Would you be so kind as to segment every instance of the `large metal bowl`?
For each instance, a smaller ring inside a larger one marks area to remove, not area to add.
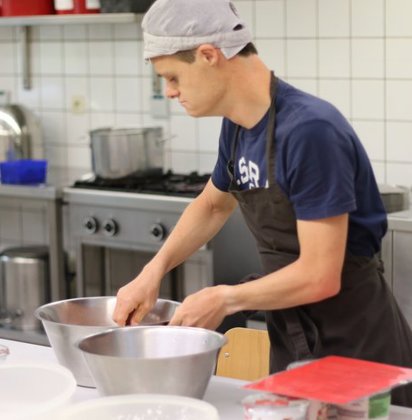
[[[80,341],[78,345],[84,356],[96,384],[98,392],[102,395],[112,395],[142,393],[172,394],[202,399],[215,368],[218,351],[226,342],[226,337],[219,333],[201,328],[170,326],[157,326],[147,327],[137,326],[118,329],[113,329],[87,337]]]
[[[116,323],[112,320],[112,316],[117,298],[113,296],[77,298],[49,303],[36,309],[35,316],[41,320],[51,345],[60,364],[70,369],[74,376],[78,385],[89,387],[96,387],[90,374],[81,352],[76,345],[79,340],[89,335],[117,327]],[[168,323],[180,302],[158,299],[155,306],[142,321],[140,325],[162,325]]]

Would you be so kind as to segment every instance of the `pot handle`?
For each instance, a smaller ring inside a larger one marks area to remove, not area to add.
[[[160,139],[156,139],[156,144],[159,145],[163,144],[170,141],[171,140],[176,137],[178,136],[174,134],[171,134],[171,135],[164,137]]]

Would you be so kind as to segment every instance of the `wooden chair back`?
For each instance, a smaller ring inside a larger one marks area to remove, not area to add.
[[[217,362],[216,375],[252,381],[269,375],[270,344],[268,333],[266,330],[239,327],[235,327],[227,331],[224,335],[228,338],[228,342],[220,351]]]

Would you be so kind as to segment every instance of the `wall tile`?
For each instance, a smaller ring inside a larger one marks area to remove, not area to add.
[[[113,26],[115,25],[109,24],[90,24],[89,26],[88,24],[88,29],[89,39],[92,40],[111,40],[113,37]]]
[[[141,127],[142,125],[142,115],[139,113],[116,113],[115,118],[115,123],[116,127]]]
[[[59,25],[54,25],[46,26],[48,25],[44,26],[37,26],[31,27],[31,28],[34,38],[43,41],[61,41],[62,39],[63,30],[63,26]]]
[[[353,80],[352,85],[352,112],[353,118],[362,119],[371,119],[380,120],[384,118],[384,85],[382,81]]]
[[[94,112],[104,112],[113,111],[116,109],[115,104],[115,82],[113,78],[106,77],[90,78],[90,109]]]
[[[90,110],[89,84],[89,79],[85,77],[65,77],[65,107],[67,110],[71,110],[73,102],[75,98],[83,99],[84,103],[84,111],[81,112],[86,112]]]
[[[298,40],[288,39],[286,43],[286,72],[288,77],[317,77],[317,46],[315,40]]]
[[[141,44],[134,41],[119,41],[114,44],[114,65],[115,75],[119,75],[134,76],[141,74],[141,60],[142,52],[140,49]]]
[[[412,121],[412,80],[405,81],[389,80],[386,83],[386,99],[387,115],[386,115],[388,119]]]
[[[386,76],[389,78],[407,78],[412,79],[412,39],[387,39],[386,44]],[[412,24],[412,14],[411,16],[411,26]]]
[[[214,153],[205,153],[203,152],[198,154],[198,166],[197,171],[201,174],[211,174],[215,166],[217,159],[217,151]]]
[[[40,117],[43,135],[44,141],[46,145],[57,145],[61,147],[67,143],[66,130],[66,122],[65,113],[61,111],[43,111],[40,113]]]
[[[63,54],[61,46],[61,43],[53,42],[44,42],[40,44],[40,73],[43,75],[59,75],[63,73]]]
[[[67,152],[67,158],[69,166],[73,168],[84,168],[86,174],[88,172],[91,170],[91,152],[90,147],[86,146],[79,146],[77,147],[68,147]]]
[[[94,112],[90,114],[90,130],[91,130],[104,127],[113,127],[115,124],[115,116],[113,113],[109,112],[105,113]]]
[[[412,10],[412,2],[409,0],[386,0],[386,34],[388,37],[399,36],[412,36],[412,26],[411,22]]]
[[[384,35],[385,21],[385,15],[384,0],[351,0],[352,36],[359,37],[372,37],[370,36],[380,37]]]
[[[23,89],[21,76],[17,78],[17,84],[16,99],[18,103],[25,105],[33,110],[37,110],[40,106],[40,102],[41,82],[40,78],[35,76],[31,78],[31,82],[32,86],[30,90]]]
[[[289,37],[315,37],[317,34],[317,4],[316,0],[286,0],[286,35]]]
[[[171,133],[173,137],[171,141],[171,148],[174,150],[185,151],[196,151],[198,146],[197,143],[197,133],[196,120],[189,116],[171,116]]]
[[[388,161],[392,161],[405,162],[412,163],[412,122],[388,122],[386,127],[387,139],[387,153],[386,157]],[[412,177],[410,181],[412,185]]]
[[[319,0],[318,6],[319,10],[319,37],[348,37],[350,32],[349,5],[350,0]]]
[[[383,121],[353,121],[352,125],[366,150],[368,155],[371,160],[385,160],[385,134],[384,125]]]
[[[74,40],[83,41],[87,39],[88,33],[88,29],[87,25],[77,25],[70,24],[72,25],[64,25],[63,28],[63,39],[67,41],[70,40]]]
[[[67,145],[58,145],[52,144],[54,145],[45,144],[45,159],[47,159],[50,166],[59,167],[73,167],[73,162],[69,161],[68,156],[68,149]]]
[[[384,78],[384,41],[381,39],[353,39],[351,48],[352,50],[352,77],[357,78]]]
[[[218,117],[207,117],[209,118],[198,119],[198,131],[197,135],[198,141],[198,150],[201,152],[217,152],[219,143],[219,138],[222,122],[222,118]]]
[[[15,31],[14,33],[15,28],[13,27],[1,27],[0,30],[0,41],[14,41],[15,39]]]
[[[16,70],[16,57],[15,44],[10,42],[0,42],[0,54],[1,58],[0,73],[2,75],[11,75],[15,74]]]
[[[74,42],[64,42],[64,71],[66,75],[83,75],[88,73],[89,67],[87,57],[88,59],[88,47],[86,43]]]
[[[402,186],[406,186],[410,188],[412,184],[411,179],[412,181],[412,165],[404,163],[396,163],[388,162],[386,165],[386,180],[389,184]]]
[[[255,0],[255,34],[256,38],[266,38],[283,37],[285,33],[284,6],[284,2],[277,0]]]
[[[349,40],[333,39],[322,40],[322,38],[319,42],[319,77],[348,78],[350,75]]]
[[[89,144],[88,132],[90,128],[89,119],[89,114],[77,114],[67,113],[66,116],[67,143],[70,147]]]
[[[115,79],[115,104],[116,110],[120,111],[137,112],[141,112],[142,108],[141,87],[141,82],[140,78],[125,77]]]
[[[40,94],[41,104],[44,109],[55,110],[62,110],[64,107],[64,86],[62,77],[48,76],[44,76],[40,78]]]
[[[174,151],[170,153],[170,167],[174,172],[179,173],[186,173],[198,170],[198,160],[199,156],[197,153],[191,152],[178,151]]]
[[[8,92],[10,102],[16,102],[17,100],[17,83],[22,81],[19,78],[11,76],[0,76],[0,90]]]
[[[113,55],[114,49],[113,45],[111,41],[93,41],[89,43],[89,66],[90,74],[95,75],[101,75],[106,76],[113,75],[114,71],[114,59]]]
[[[372,166],[373,170],[377,183],[382,184],[383,184],[387,182],[386,171],[386,167],[385,163],[381,162],[371,161]]]
[[[135,23],[129,23],[117,24],[113,25],[113,35],[115,40],[133,40],[142,39],[141,20],[140,18],[139,21]]]
[[[264,40],[260,39],[255,42],[256,47],[258,51],[259,56],[270,69],[274,70],[277,75],[282,76],[286,74],[285,55],[285,40]]]

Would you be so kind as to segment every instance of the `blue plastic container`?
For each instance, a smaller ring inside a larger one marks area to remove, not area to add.
[[[43,160],[21,159],[21,160],[2,162],[0,164],[0,168],[1,184],[10,184],[31,185],[42,184],[46,182],[47,165],[47,161]]]

